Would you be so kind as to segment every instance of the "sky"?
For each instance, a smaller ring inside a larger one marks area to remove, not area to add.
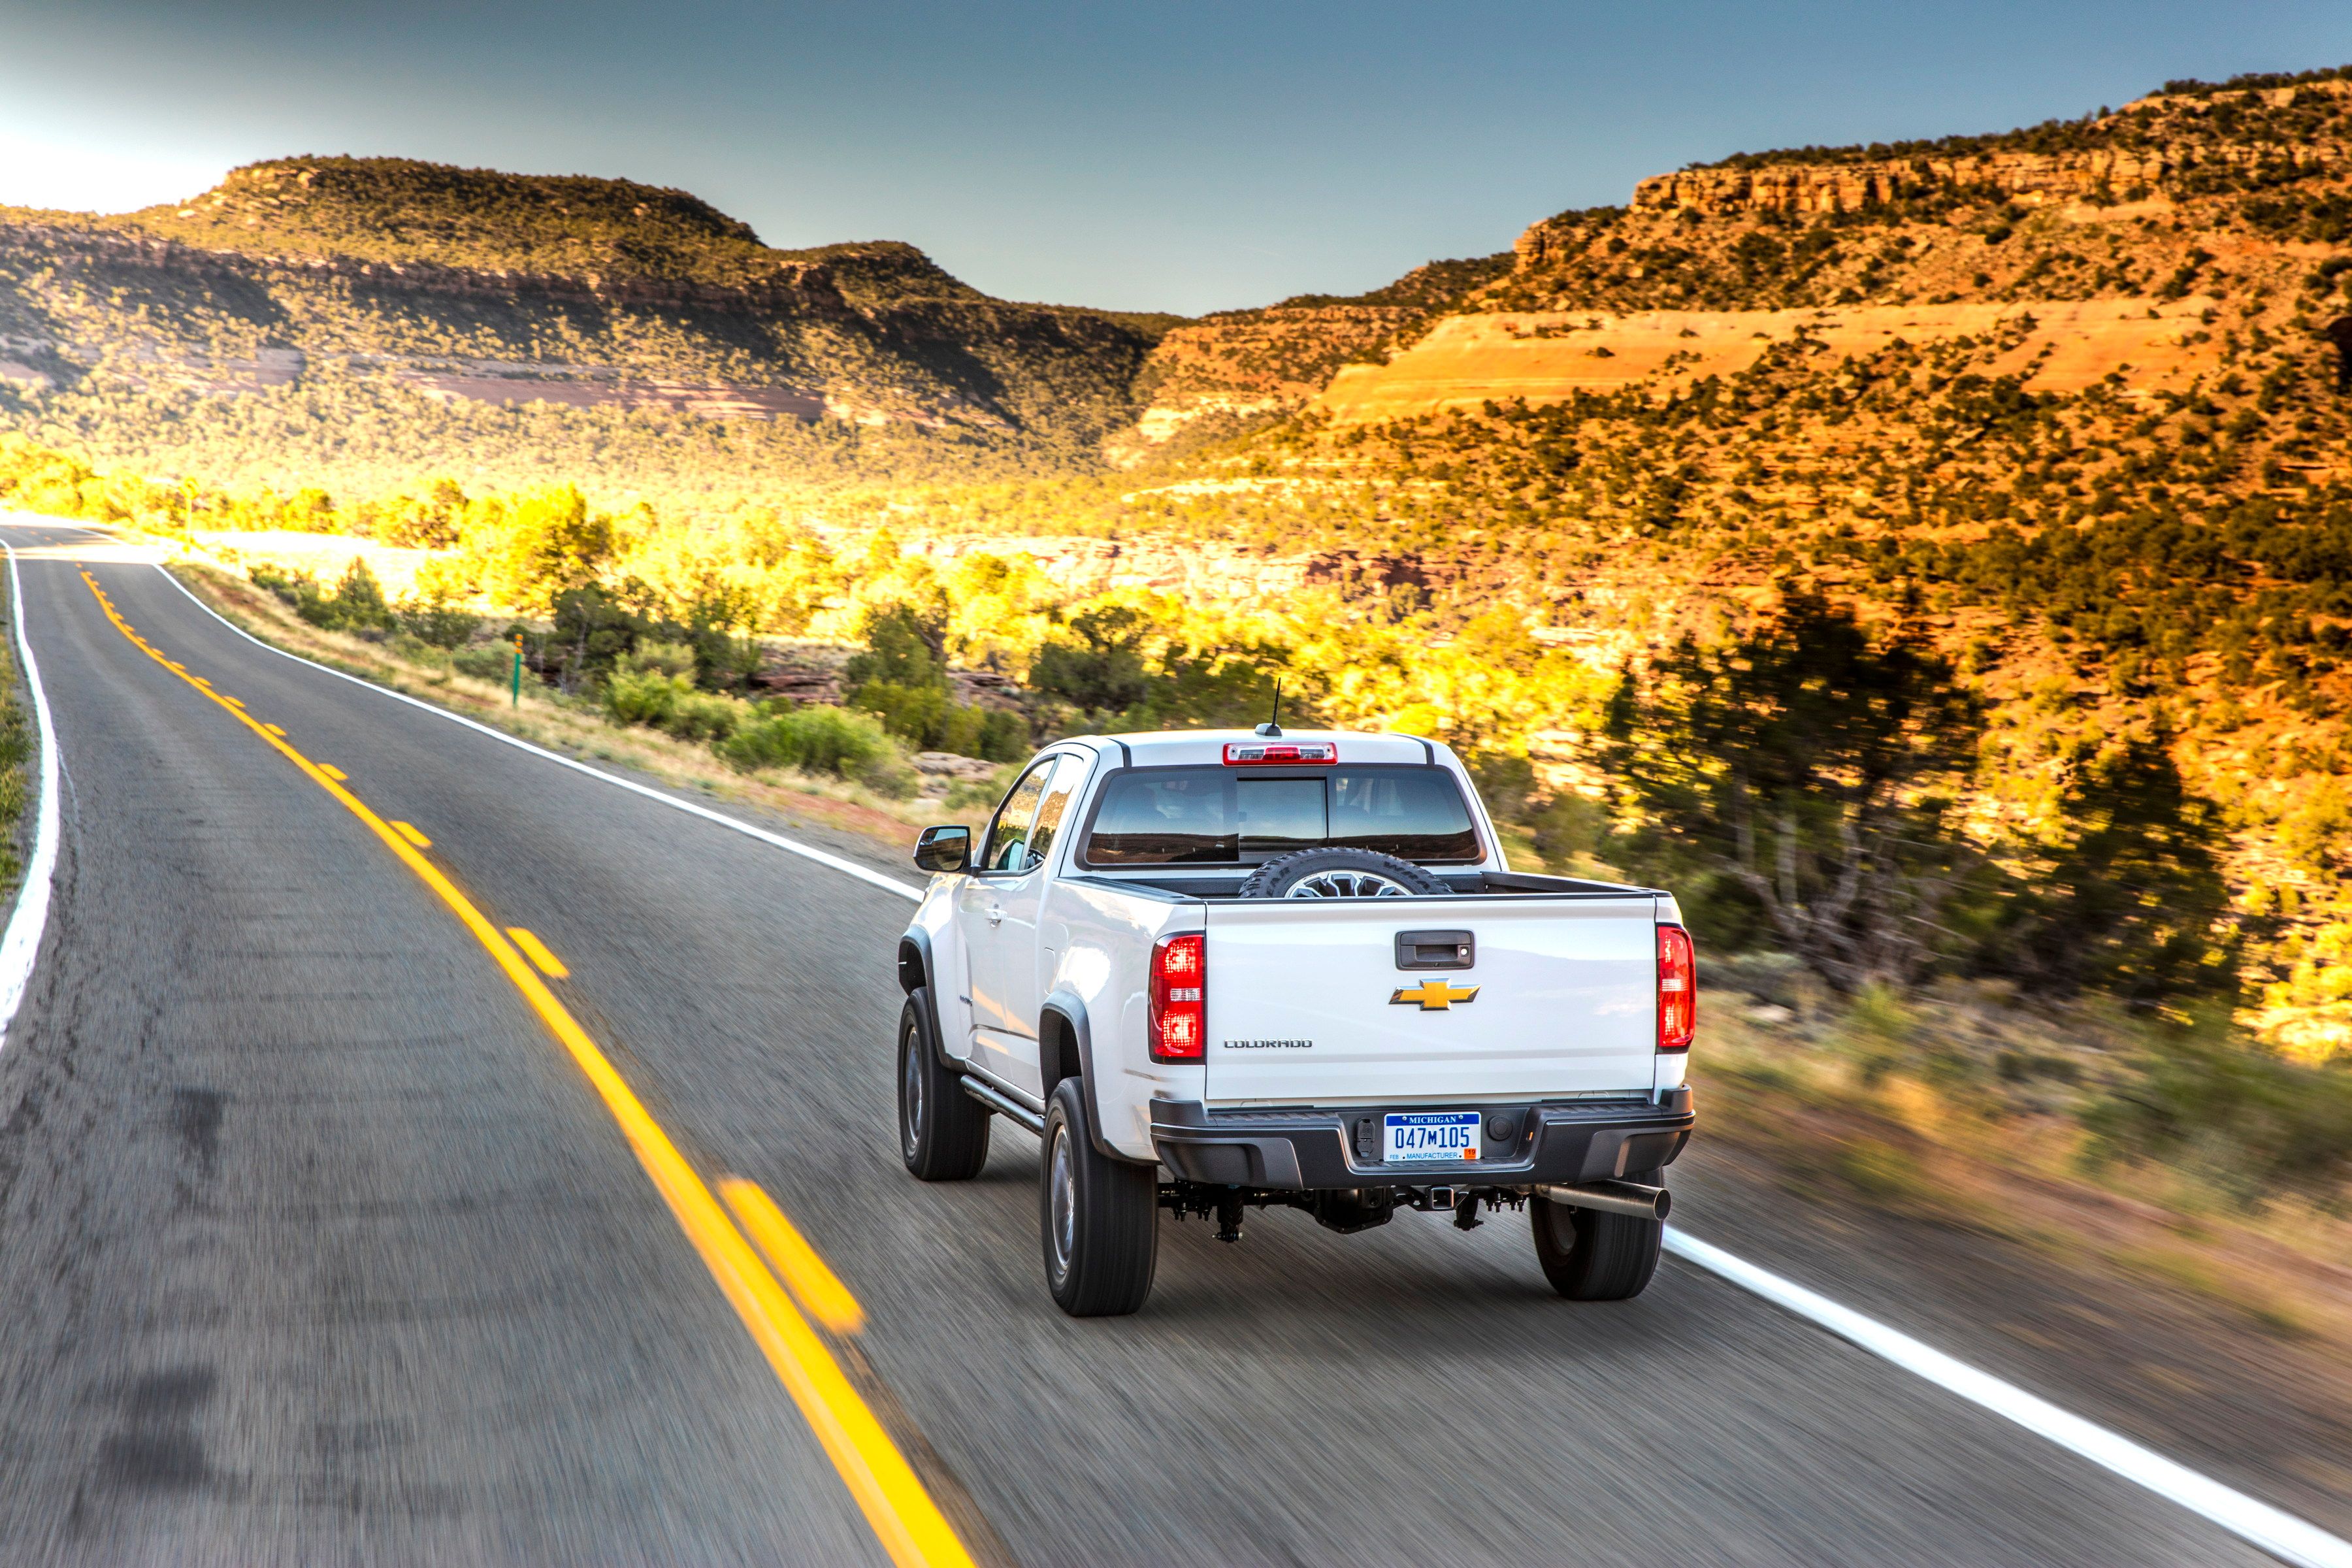
[[[117,212],[194,195],[237,163],[292,154],[385,154],[529,172],[616,175],[693,191],[784,247],[879,237],[910,240],[971,284],[1004,298],[1187,313],[1378,287],[1426,259],[1502,251],[1529,222],[1570,207],[1622,203],[1639,177],[1740,151],[1992,131],[2121,103],[2171,79],[2352,64],[2352,7],[2338,0],[1870,1],[1558,0],[1551,4],[1127,0],[1112,5],[587,0],[359,5],[184,0],[0,0],[0,204]]]

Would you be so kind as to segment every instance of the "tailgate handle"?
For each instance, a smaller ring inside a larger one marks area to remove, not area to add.
[[[1402,931],[1395,935],[1395,963],[1399,970],[1466,970],[1475,966],[1475,933],[1465,930]]]

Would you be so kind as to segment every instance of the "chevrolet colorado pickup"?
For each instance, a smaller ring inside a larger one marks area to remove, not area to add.
[[[1134,1312],[1151,1289],[1160,1212],[1215,1220],[1221,1239],[1239,1240],[1247,1208],[1296,1207],[1342,1234],[1389,1223],[1398,1207],[1448,1214],[1465,1230],[1502,1206],[1529,1211],[1538,1263],[1562,1297],[1594,1301],[1638,1295],[1654,1270],[1669,1202],[1661,1179],[1696,1121],[1684,1070],[1696,1024],[1695,953],[1673,897],[1650,889],[1512,872],[1467,772],[1443,744],[1406,735],[1283,731],[1181,731],[1063,740],[1030,762],[985,826],[926,829],[914,858],[932,879],[897,954],[904,1004],[897,1043],[899,1132],[906,1167],[926,1182],[977,1175],[999,1116],[1040,1137],[1043,1253],[1049,1292],[1073,1316]]]

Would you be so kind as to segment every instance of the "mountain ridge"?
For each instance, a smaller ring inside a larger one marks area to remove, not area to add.
[[[884,240],[772,250],[747,226],[686,193],[599,178],[514,175],[394,159],[307,158],[247,164],[198,197],[115,217],[0,208],[0,376],[36,394],[91,386],[224,395],[262,391],[327,365],[445,395],[494,402],[670,409],[732,418],[818,418],[970,430],[1073,460],[1133,414],[1129,393],[1142,357],[1175,319],[1000,300],[956,279],[913,245]],[[250,374],[217,374],[226,361],[253,368]]]
[[[898,241],[853,242],[798,249],[768,247],[750,226],[688,192],[617,178],[524,174],[404,159],[307,156],[263,161],[232,169],[217,185],[184,202],[161,204],[97,223],[215,249],[249,253],[255,239],[269,242],[272,256],[314,256],[574,278],[670,278],[737,287],[842,255],[867,255],[908,264],[946,297],[982,300],[990,297],[939,268],[918,247]]]

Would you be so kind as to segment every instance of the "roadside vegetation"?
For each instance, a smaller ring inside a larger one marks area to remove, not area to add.
[[[5,593],[0,593],[0,910],[11,909],[23,875],[28,809],[34,805],[35,785],[31,770],[36,763],[38,741],[25,696],[16,646],[12,605]]]
[[[262,587],[240,567],[192,555],[172,565],[182,582],[243,628],[281,647],[407,695],[423,699],[562,753],[632,771],[677,787],[743,802],[796,826],[817,826],[847,833],[898,851],[912,845],[917,827],[946,810],[975,811],[996,797],[990,788],[963,780],[919,780],[898,744],[862,714],[843,716],[888,769],[881,789],[859,779],[853,757],[814,755],[799,759],[726,758],[709,745],[649,725],[615,722],[599,694],[572,694],[535,678],[526,678],[517,702],[509,683],[512,647],[478,640],[454,649],[427,641],[404,629],[324,623],[300,614],[298,596]]]
[[[1860,1204],[1915,1224],[1991,1233],[2044,1257],[2052,1263],[2189,1300],[2224,1326],[2288,1341],[2352,1345],[2352,1217],[2345,1208],[2347,1149],[2352,1149],[2352,1094],[2340,1069],[2305,1066],[2263,1050],[2217,1017],[2168,1026],[2088,1000],[2063,1009],[2027,1007],[1997,984],[1943,981],[1903,994],[1878,987],[1842,999],[1786,960],[1748,958],[1716,965],[1703,983],[1702,1053],[1693,1063],[1713,1135],[1760,1156],[1794,1195],[1808,1202]]]

